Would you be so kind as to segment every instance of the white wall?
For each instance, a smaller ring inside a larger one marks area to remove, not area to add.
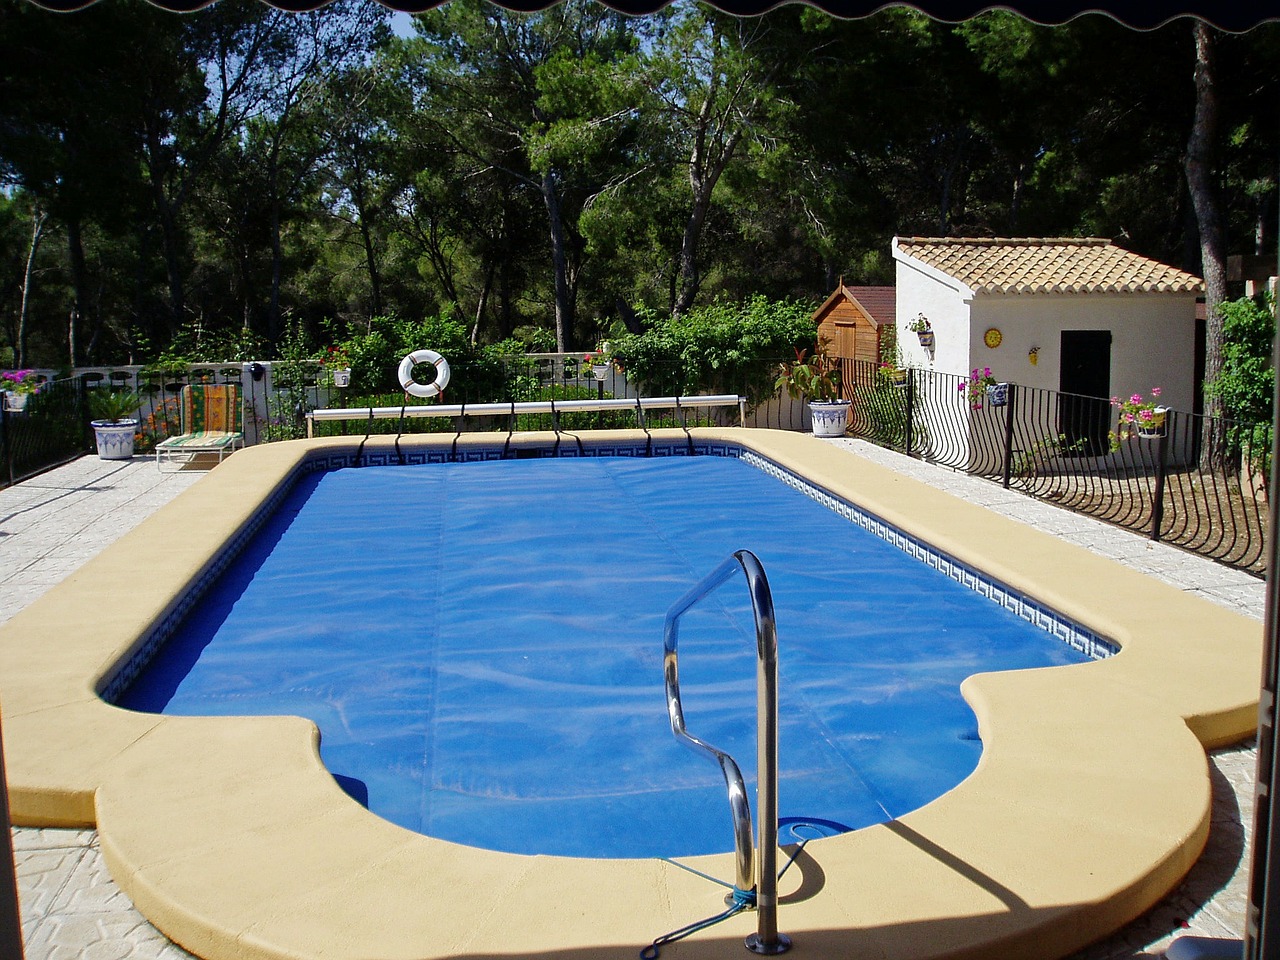
[[[964,375],[969,373],[968,319],[969,311],[964,296],[968,291],[956,282],[935,271],[924,270],[915,264],[898,260],[896,274],[896,321],[899,349],[902,365]],[[908,329],[909,322],[922,313],[930,322],[935,334],[935,350],[930,355],[920,344],[916,334]]]
[[[1152,387],[1162,387],[1162,400],[1174,409],[1191,410],[1194,396],[1195,296],[1160,294],[1014,294],[976,296],[971,308],[970,367],[990,366],[998,379],[1054,390],[1059,389],[1061,332],[1065,330],[1110,330],[1112,334],[1110,396],[1127,396],[1136,392],[1148,397]],[[1000,329],[1004,338],[995,350],[985,347],[983,335],[990,326]],[[1039,346],[1038,365],[1032,365],[1027,355],[1032,346]]]

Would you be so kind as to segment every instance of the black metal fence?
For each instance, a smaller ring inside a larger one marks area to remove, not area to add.
[[[853,401],[850,433],[904,453],[995,481],[1005,486],[1172,544],[1258,575],[1263,575],[1272,425],[1242,423],[1169,410],[1162,430],[1148,438],[1119,428],[1116,411],[1107,400],[1009,384],[999,399],[971,386],[964,378],[921,370],[909,370],[901,380],[874,364],[845,361],[842,373],[846,396]]]
[[[61,379],[44,382],[38,392],[24,395],[7,395],[0,405],[0,449],[3,455],[3,473],[0,477],[0,486],[9,485],[76,458],[92,447],[82,383],[75,379]]]

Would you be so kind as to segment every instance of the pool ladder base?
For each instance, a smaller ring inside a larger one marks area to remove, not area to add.
[[[787,935],[779,933],[775,935],[775,939],[771,942],[767,943],[763,941],[758,933],[753,933],[745,939],[745,945],[748,950],[759,955],[779,955],[788,951],[792,945],[791,939]]]

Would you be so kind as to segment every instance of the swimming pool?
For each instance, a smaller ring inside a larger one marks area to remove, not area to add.
[[[177,717],[125,711],[102,700],[187,612],[192,591],[218,577],[227,548],[252,535],[257,522],[299,475],[348,463],[359,449],[367,461],[395,462],[401,454],[445,461],[453,454],[515,456],[574,443],[570,438],[541,434],[492,437],[352,438],[274,444],[240,452],[0,628],[0,687],[11,814],[20,826],[94,826],[111,875],[140,910],[166,934],[207,960],[292,960],[345,955],[416,960],[481,956],[632,959],[653,937],[722,909],[723,889],[699,875],[733,876],[731,855],[690,858],[682,867],[666,861],[513,855],[455,844],[405,830],[367,812],[340,789],[322,763],[315,724],[291,717]],[[960,578],[982,570],[983,583],[1015,588],[1002,605],[1026,596],[1122,647],[1117,656],[1075,667],[979,674],[965,681],[961,692],[975,713],[984,748],[976,769],[953,790],[899,819],[809,844],[782,881],[778,926],[812,957],[875,955],[891,960],[974,957],[1026,960],[1064,956],[1134,917],[1175,886],[1198,855],[1209,828],[1211,794],[1204,749],[1247,737],[1256,719],[1262,637],[1255,623],[976,506],[965,504],[809,437],[739,428],[582,436],[586,446],[706,443],[759,457],[839,501],[855,504],[899,530],[908,550],[928,546]],[[735,955],[755,918],[741,915],[680,944],[689,957]]]
[[[183,715],[298,714],[318,723],[323,761],[349,791],[380,816],[420,833],[495,850],[568,856],[685,856],[730,851],[733,842],[719,769],[676,743],[667,724],[660,660],[663,616],[673,601],[736,548],[748,547],[767,565],[781,633],[781,816],[850,830],[902,816],[952,788],[975,768],[981,748],[973,713],[960,694],[960,683],[973,672],[1084,663],[1085,654],[736,456],[571,457],[339,469],[302,478],[242,554],[117,702],[127,708]],[[685,621],[682,683],[693,729],[736,757],[751,783],[755,757],[755,650],[746,591],[727,589]]]

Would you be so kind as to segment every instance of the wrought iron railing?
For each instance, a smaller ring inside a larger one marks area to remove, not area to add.
[[[891,372],[874,364],[845,361],[842,372],[846,395],[853,401],[850,433],[907,454],[995,481],[1037,497],[1259,575],[1264,573],[1264,532],[1267,528],[1271,423],[1247,424],[1169,410],[1162,435],[1146,438],[1121,428],[1109,400],[1010,384],[1000,405],[983,393],[971,399],[965,378],[916,369],[897,381]]]
[[[3,472],[0,476],[0,486],[9,485],[76,458],[92,447],[82,385],[75,378],[44,381],[38,392],[10,398],[0,404],[0,450],[3,454]],[[17,407],[20,399],[21,409],[9,409]]]

